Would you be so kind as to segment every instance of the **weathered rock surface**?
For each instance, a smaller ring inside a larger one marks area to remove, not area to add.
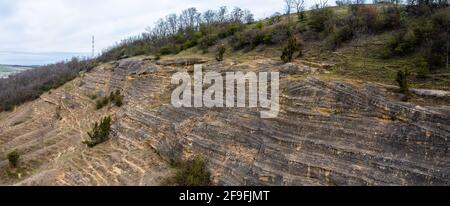
[[[430,97],[430,96],[436,98],[444,99],[445,100],[450,101],[450,92],[437,90],[419,89],[412,89],[411,92],[419,96],[423,96]]]
[[[157,64],[137,58],[131,58],[100,66],[84,76],[49,94],[43,95],[41,99],[21,106],[14,112],[0,114],[0,150],[4,152],[16,149],[25,154],[23,162],[29,170],[22,179],[6,178],[4,173],[0,178],[0,183],[34,185],[158,185],[163,177],[171,174],[169,160],[187,159],[198,153],[208,158],[208,168],[212,174],[213,182],[220,185],[450,185],[450,179],[450,110],[448,106],[416,105],[391,99],[384,88],[373,85],[356,85],[343,81],[325,81],[308,73],[300,78],[301,73],[291,70],[295,65],[286,66],[272,60],[256,60],[242,64],[212,63],[205,66],[204,71],[265,71],[284,70],[288,73],[282,76],[280,88],[282,90],[280,115],[273,119],[260,119],[260,109],[238,108],[174,108],[170,103],[170,95],[175,86],[170,84],[171,75],[179,71],[191,71],[193,66],[182,60],[173,60],[185,63],[161,63]],[[114,115],[113,136],[111,140],[93,149],[87,149],[81,142],[92,123],[107,114]],[[108,108],[96,111],[94,101],[89,98],[92,94],[102,95],[118,89],[125,95],[125,105],[120,108]],[[0,166],[3,172],[8,165],[2,154]]]
[[[188,66],[196,64],[202,64],[207,62],[207,60],[201,58],[191,57],[188,57],[184,58],[178,58],[162,60],[158,60],[156,63],[156,64],[166,66]]]

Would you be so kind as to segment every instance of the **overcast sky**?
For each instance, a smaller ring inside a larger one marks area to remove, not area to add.
[[[264,18],[274,13],[283,11],[283,0],[0,0],[0,64],[20,64],[24,65],[43,64],[65,59],[74,55],[86,55],[90,53],[92,34],[96,39],[96,53],[127,37],[137,35],[145,31],[147,27],[151,26],[160,18],[172,13],[178,13],[182,10],[191,7],[195,7],[203,12],[207,9],[216,9],[221,6],[226,6],[231,10],[235,5],[245,9],[249,9],[254,13],[256,18]],[[313,4],[315,0],[306,0],[309,6]]]

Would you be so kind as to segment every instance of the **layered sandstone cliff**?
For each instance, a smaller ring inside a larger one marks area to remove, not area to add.
[[[23,154],[22,162],[26,168],[20,178],[12,177],[6,173],[7,164],[4,155],[0,155],[0,184],[42,185],[157,185],[175,170],[169,166],[172,160],[187,159],[199,154],[205,156],[214,183],[220,185],[450,185],[450,163],[450,104],[445,97],[438,99],[429,99],[420,103],[407,103],[400,101],[390,89],[379,85],[330,79],[323,76],[321,68],[313,68],[300,63],[284,65],[274,60],[260,59],[239,63],[231,61],[220,63],[198,59],[183,59],[156,62],[137,57],[104,64],[60,88],[42,96],[39,100],[22,105],[12,112],[0,114],[0,151],[4,154],[16,148]],[[193,63],[204,62],[204,70],[221,72],[234,71],[281,71],[281,111],[277,118],[261,120],[259,108],[174,108],[170,103],[171,93],[176,85],[170,84],[172,74],[181,71],[193,71]],[[114,122],[111,140],[92,149],[88,149],[81,143],[94,122],[106,115],[112,115]],[[125,96],[125,104],[121,108],[113,107],[96,110],[92,96],[102,96],[119,89]]]

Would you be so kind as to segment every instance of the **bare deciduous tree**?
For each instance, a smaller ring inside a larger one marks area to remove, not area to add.
[[[204,12],[203,17],[204,22],[207,24],[213,24],[216,20],[216,13],[212,10],[206,10],[208,11]]]
[[[195,7],[193,7],[182,11],[182,12],[179,18],[180,24],[180,28],[183,29],[195,29],[199,24],[201,19],[201,15],[197,10]]]
[[[301,22],[304,18],[304,6],[305,0],[293,0],[293,2],[296,8],[298,20],[299,19]]]
[[[223,7],[220,7],[216,15],[217,15],[217,19],[219,23],[223,23],[227,21],[227,13],[228,11],[226,6],[221,6]]]
[[[294,0],[284,0],[285,6],[284,4],[285,13],[287,16],[289,25],[291,25],[291,15],[292,9],[294,5]]]
[[[243,22],[244,11],[240,8],[239,7],[235,7],[231,13],[231,20],[234,22]]]
[[[176,14],[171,14],[166,17],[166,20],[167,24],[169,31],[170,29],[170,34],[175,34],[178,30],[178,18]]]
[[[327,7],[328,1],[329,0],[319,0],[319,2],[316,2],[316,7],[320,8],[324,8]]]
[[[244,16],[243,18],[245,23],[249,24],[254,22],[255,21],[254,16],[251,12],[250,10],[246,9],[244,11]]]

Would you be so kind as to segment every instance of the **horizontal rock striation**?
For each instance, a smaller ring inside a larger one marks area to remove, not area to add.
[[[373,86],[358,87],[344,82],[335,81],[327,82],[311,77],[301,81],[286,79],[282,80],[282,111],[277,119],[259,119],[259,109],[201,108],[175,108],[170,105],[167,96],[171,92],[168,76],[171,72],[156,72],[152,75],[133,80],[132,86],[126,89],[130,95],[126,98],[131,105],[126,108],[116,125],[120,135],[147,141],[164,157],[171,160],[190,157],[195,154],[201,154],[207,158],[215,183],[222,185],[449,185],[449,158],[450,110],[425,108],[412,104],[390,100],[383,89]],[[216,64],[208,65],[205,70],[224,71],[254,71],[259,69],[266,72],[268,68],[277,70],[284,67],[269,61],[251,65],[230,65]]]
[[[21,106],[12,112],[0,114],[0,151],[4,154],[16,148],[23,156],[22,163],[27,170],[23,177],[15,178],[7,176],[7,160],[0,156],[0,184],[39,185],[156,185],[174,172],[169,162],[187,159],[199,154],[205,157],[214,183],[220,185],[449,185],[450,165],[449,145],[450,127],[450,105],[420,105],[398,101],[390,95],[391,90],[375,84],[356,84],[349,81],[325,80],[321,78],[324,68],[300,63],[282,64],[276,61],[264,59],[251,60],[244,63],[229,62],[213,63],[197,58],[187,58],[155,61],[139,57],[125,59],[101,65],[92,71],[35,101]],[[261,108],[174,108],[170,103],[171,94],[176,85],[170,85],[172,74],[181,71],[192,73],[194,63],[205,63],[204,71],[230,72],[237,71],[280,71],[281,109],[279,117],[271,119],[260,119]],[[107,115],[113,116],[112,139],[90,150],[81,143],[94,122]],[[119,89],[124,96],[124,105],[119,108],[111,105],[99,110],[95,109],[95,97],[102,97]]]

